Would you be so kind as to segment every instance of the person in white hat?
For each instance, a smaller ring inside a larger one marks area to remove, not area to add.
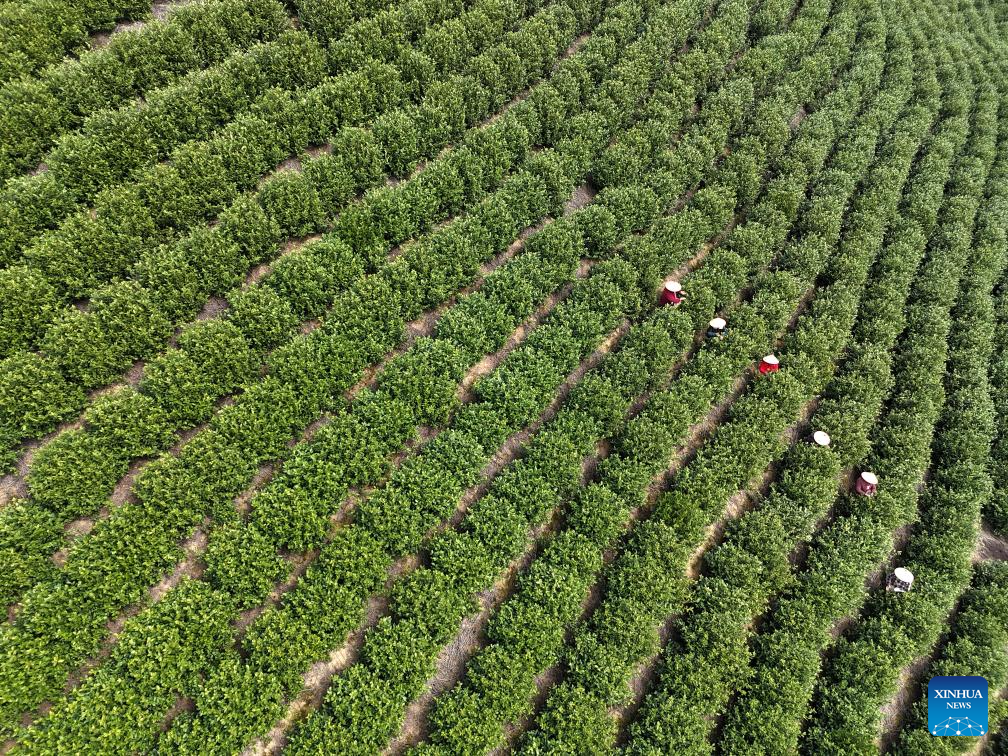
[[[829,447],[831,442],[831,437],[825,431],[820,430],[813,432],[812,440],[815,445],[825,448]]]
[[[662,296],[663,302],[668,305],[677,306],[682,303],[683,299],[685,298],[685,294],[680,283],[675,280],[667,280],[664,285]]]
[[[775,372],[779,370],[779,359],[773,354],[767,354],[761,361],[759,368],[759,372],[764,375]]]
[[[872,496],[876,493],[878,484],[878,478],[873,472],[863,471],[859,476],[855,486],[857,492],[862,495],[867,496]]]
[[[906,592],[910,590],[914,580],[913,574],[907,569],[903,567],[898,567],[893,570],[888,582],[888,588],[896,592]]]
[[[724,335],[726,327],[726,320],[720,317],[715,317],[709,321],[709,326],[706,333],[707,339],[716,338]]]

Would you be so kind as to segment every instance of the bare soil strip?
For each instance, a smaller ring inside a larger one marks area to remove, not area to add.
[[[426,737],[427,729],[426,723],[435,699],[445,688],[438,688],[433,679],[424,694],[412,703],[408,710],[407,725],[385,753],[398,754],[420,742]],[[509,724],[505,729],[505,742],[494,753],[507,753],[528,728],[545,702],[549,692],[562,678],[562,668],[558,663],[543,671],[535,680],[537,693],[533,702],[532,714],[517,722]],[[735,218],[718,237],[702,246],[696,255],[670,275],[682,278],[697,269],[712,249],[716,247],[739,219]],[[727,411],[729,405],[741,392],[746,380],[743,375],[737,382],[731,397],[724,405],[712,410],[712,414],[721,411],[717,422],[711,422],[710,415],[691,429],[691,437],[697,437],[704,432],[711,433]],[[667,472],[652,483],[647,506],[636,509],[630,518],[635,521],[651,508],[663,488],[661,481],[670,479],[676,470],[684,463],[684,459],[670,462]],[[610,453],[612,447],[607,440],[598,445],[595,454],[585,460],[582,482],[585,486],[593,476],[598,463]],[[583,604],[580,619],[584,620],[597,608],[603,596],[602,579],[591,587],[589,594]],[[472,637],[467,658],[453,661],[462,665],[455,682],[461,679],[465,664],[485,645],[485,638]],[[653,392],[649,391],[637,398],[627,414],[630,419],[640,413]],[[699,343],[693,345],[688,354],[677,362],[670,372],[666,386],[694,353]],[[604,555],[604,563],[609,565],[619,551],[614,548]],[[478,616],[489,615],[496,607],[484,607]],[[466,632],[464,626],[460,636]],[[738,301],[744,296],[740,293]]]
[[[65,431],[82,426],[83,411],[99,396],[125,386],[136,386],[143,375],[145,360],[137,360],[119,380],[88,392],[84,408],[76,419],[66,421],[41,438],[24,442],[20,445],[16,473],[0,476],[0,509],[13,498],[24,498],[29,495],[23,480],[35,451]],[[278,255],[246,272],[240,288],[245,290],[262,280],[282,258],[323,237],[320,233],[285,240]],[[211,296],[193,320],[178,324],[166,345],[167,349],[176,346],[181,333],[194,322],[220,317],[229,308],[226,300],[218,296]],[[511,99],[496,113],[470,129],[466,133],[484,127],[515,105],[526,99],[532,89],[527,89]],[[302,163],[300,156],[290,156],[260,180],[260,186],[275,174],[287,171],[301,171]],[[590,30],[577,38],[561,55],[553,69],[555,71],[560,62],[578,50],[590,35]],[[304,154],[314,157],[331,152],[331,145],[325,144],[306,147]],[[165,0],[158,4],[167,9],[193,0]],[[420,173],[429,161],[421,161],[408,176],[412,178]],[[442,155],[457,147],[461,139],[441,149]],[[392,175],[386,179],[387,186],[403,182]],[[81,300],[78,304],[81,309],[87,310],[88,300]],[[593,197],[595,192],[583,186],[589,197]],[[209,222],[210,227],[218,223],[216,218]],[[318,326],[316,321],[308,330]],[[538,79],[544,82],[548,75]],[[576,206],[576,197],[570,202]]]
[[[1008,537],[998,535],[992,532],[987,527],[981,526],[974,551],[970,559],[974,564],[984,561],[1008,561]]]
[[[575,384],[609,352],[628,330],[628,323],[623,323],[565,379],[552,403],[534,423],[510,437],[480,473],[480,482],[464,492],[455,514],[448,523],[434,529],[429,538],[445,529],[457,527],[468,508],[486,492],[492,479],[522,454],[526,443],[544,424],[554,417]],[[455,655],[444,649],[439,661],[440,682],[446,684],[453,679],[455,664],[459,677],[469,656],[465,656],[466,649],[475,652],[481,641],[482,630],[493,609],[513,591],[515,577],[538,553],[538,544],[559,525],[559,513],[554,513],[553,519],[533,532],[533,546],[512,564],[491,590],[480,596],[481,611],[464,626],[469,635],[468,639],[457,638],[445,648],[455,648]],[[291,706],[299,706],[295,717],[289,708],[287,716],[276,726],[267,739],[270,743],[283,743],[290,726],[306,716],[320,704],[332,678],[331,674],[323,679],[316,680],[314,685],[306,678],[306,686]],[[390,577],[397,577],[417,567],[423,561],[420,554],[399,561]],[[419,732],[426,726],[420,723],[426,719],[418,708],[411,712],[410,731]],[[260,741],[246,753],[273,753]],[[351,637],[363,642],[362,628],[358,628]],[[315,705],[298,705],[303,700],[313,701]],[[436,678],[430,685],[439,684]]]
[[[922,690],[922,676],[931,664],[932,656],[928,655],[919,658],[900,672],[895,695],[881,708],[882,718],[879,735],[875,741],[881,753],[886,752],[896,741],[910,712],[910,707],[920,698]]]
[[[736,380],[729,395],[700,422],[691,427],[686,441],[667,471],[653,484],[649,493],[647,509],[652,508],[660,493],[670,486],[675,476],[696,454],[699,449],[716,431],[732,406],[753,378],[755,372],[751,369]],[[685,568],[688,579],[695,581],[701,574],[703,555],[720,541],[729,522],[753,506],[755,499],[751,494],[766,490],[776,474],[777,465],[773,462],[763,473],[729,499],[721,517],[709,527],[705,541],[691,555]],[[661,655],[668,644],[678,619],[675,615],[666,619],[659,630],[659,653],[642,663],[629,682],[631,694],[626,704],[609,709],[618,726],[617,744],[625,744],[628,736],[627,725],[636,717],[646,693],[653,685]],[[810,287],[801,298],[782,334],[776,341],[777,348],[794,329],[799,319],[807,310],[818,287]],[[782,439],[790,444],[798,439],[807,420],[818,404],[818,399],[813,398],[805,405],[796,421],[783,432]]]
[[[428,718],[437,696],[461,682],[470,659],[486,644],[485,630],[490,618],[505,600],[514,594],[518,577],[541,553],[545,540],[558,531],[562,519],[558,510],[550,520],[533,531],[530,545],[522,555],[511,564],[490,590],[478,595],[479,611],[463,619],[459,632],[451,642],[443,648],[436,661],[436,672],[428,682],[425,692],[405,709],[403,728],[382,753],[388,756],[398,756],[428,737]]]
[[[374,596],[368,604],[365,621],[348,638],[344,645],[332,652],[327,660],[315,663],[304,676],[304,685],[300,695],[290,703],[285,715],[266,736],[243,751],[243,756],[256,756],[279,753],[286,744],[289,731],[294,725],[320,706],[325,693],[334,677],[357,661],[366,632],[377,624],[378,620],[387,613],[388,601],[385,596]]]
[[[530,317],[514,331],[505,346],[479,363],[469,372],[460,385],[459,393],[464,401],[472,401],[471,385],[480,373],[475,372],[482,366],[487,373],[494,368],[540,323],[544,320],[559,302],[566,298],[575,283],[571,282],[553,295]],[[243,613],[235,627],[242,631],[268,607],[276,605],[286,593],[293,589],[319,554],[318,549],[304,554],[288,555],[293,568],[289,577],[276,586],[264,603]],[[379,484],[353,489],[330,519],[335,528],[342,527],[348,521],[357,501],[371,493]],[[392,466],[398,466],[438,433],[435,428],[421,429],[418,439],[396,455]],[[463,506],[467,506],[479,496],[474,495],[475,487],[463,495]],[[592,266],[590,261],[583,261],[578,272],[578,277],[585,277]],[[482,476],[495,476],[499,471],[489,466],[483,470]],[[370,382],[357,385],[357,391],[367,386],[373,387],[374,375]]]
[[[69,676],[64,688],[63,695],[68,695],[86,679],[89,673],[107,659],[116,643],[120,634],[128,620],[136,616],[145,608],[158,601],[171,590],[179,585],[184,578],[201,579],[204,567],[200,558],[206,547],[210,521],[207,517],[180,546],[185,557],[171,573],[149,588],[143,600],[132,605],[120,615],[106,624],[106,634],[101,643],[98,651]],[[45,701],[35,711],[22,714],[21,724],[27,727],[46,715],[52,708],[53,702]]]
[[[100,49],[108,44],[112,36],[121,32],[140,29],[152,21],[163,21],[177,7],[193,2],[193,0],[156,0],[151,6],[151,19],[119,22],[110,30],[92,32],[89,36],[89,49]]]

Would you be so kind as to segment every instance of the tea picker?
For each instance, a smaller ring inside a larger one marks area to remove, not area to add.
[[[726,322],[724,318],[716,317],[710,320],[706,334],[706,338],[709,339],[720,338],[726,333]]]
[[[887,581],[887,590],[894,592],[908,592],[913,584],[914,578],[913,574],[907,569],[902,567],[896,567],[890,575]]]
[[[676,306],[680,305],[683,301],[686,295],[682,288],[680,282],[673,280],[669,280],[665,282],[662,293],[662,302],[667,305]]]
[[[779,359],[773,354],[767,354],[760,362],[758,370],[761,375],[767,375],[779,371]]]
[[[822,448],[829,448],[831,441],[829,434],[819,429],[812,434],[809,440],[812,445]]]
[[[855,487],[856,492],[863,496],[874,496],[877,490],[878,484],[878,478],[873,472],[863,471],[860,474],[856,482]]]

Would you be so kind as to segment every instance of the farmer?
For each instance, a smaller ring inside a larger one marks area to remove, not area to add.
[[[774,354],[769,354],[762,359],[759,366],[759,373],[765,375],[779,371],[779,360]]]
[[[678,281],[670,280],[665,282],[662,294],[662,300],[664,304],[669,305],[676,306],[680,305],[685,297],[685,292],[683,292],[681,284]]]
[[[863,471],[859,476],[856,483],[855,488],[858,493],[864,496],[872,496],[876,493],[878,484],[878,478],[873,472]]]

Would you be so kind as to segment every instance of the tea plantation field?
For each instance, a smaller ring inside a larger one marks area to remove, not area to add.
[[[0,0],[0,754],[85,754],[698,755],[1008,754],[1008,3],[980,0],[155,0]],[[990,716],[971,734],[936,738],[928,728],[928,680],[949,674],[985,677]]]

